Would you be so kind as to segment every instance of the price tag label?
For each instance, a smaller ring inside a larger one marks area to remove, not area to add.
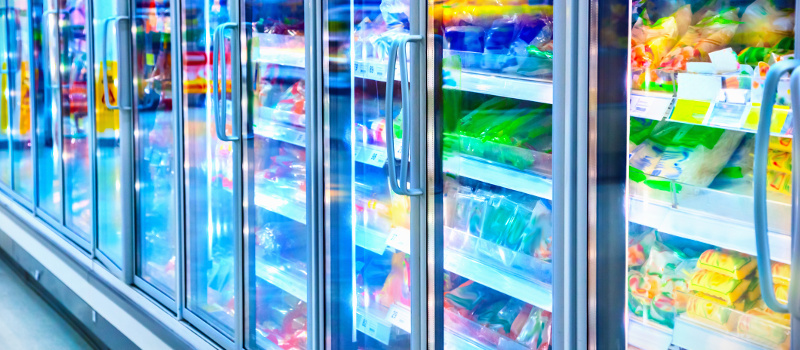
[[[394,142],[395,154],[395,158],[399,160],[402,156],[402,139],[393,138]],[[406,130],[403,130],[403,132],[406,132]]]
[[[365,162],[370,165],[377,167],[382,167],[386,163],[387,157],[386,152],[382,150],[375,149],[371,150],[369,155]]]
[[[379,65],[376,65],[375,70],[376,79],[382,81],[386,81],[386,69],[385,65],[381,64],[377,64]]]
[[[388,346],[391,333],[390,334],[391,328],[384,325],[378,320],[372,317],[363,315],[358,312],[356,323],[356,329],[366,335],[381,342],[382,343]]]
[[[410,235],[408,230],[395,228],[390,231],[389,237],[387,239],[386,245],[406,253],[410,253]]]
[[[294,141],[293,143],[298,145],[305,146],[305,133],[301,132],[296,132],[296,134],[294,137]]]
[[[357,61],[354,63],[353,71],[357,73],[360,69],[360,67],[362,64],[361,62]]]
[[[392,324],[402,329],[407,332],[411,333],[411,317],[410,310],[400,305],[393,304],[390,308],[385,319]]]
[[[634,117],[656,120],[662,120],[667,114],[672,103],[672,98],[667,98],[644,96],[631,96],[629,114]]]

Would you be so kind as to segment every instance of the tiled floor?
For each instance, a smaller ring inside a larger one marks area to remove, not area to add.
[[[8,266],[4,260],[0,259],[0,349],[93,349],[82,336],[36,293]]]

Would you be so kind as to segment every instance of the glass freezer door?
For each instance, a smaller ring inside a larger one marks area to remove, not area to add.
[[[134,1],[133,6],[134,19],[133,76],[136,83],[134,93],[134,132],[136,220],[136,241],[135,274],[159,291],[160,299],[174,300],[176,287],[176,266],[178,217],[176,184],[180,168],[177,163],[175,132],[178,120],[173,110],[172,47],[172,21],[170,1]]]
[[[564,136],[554,134],[553,93],[554,39],[554,22],[557,18],[551,1],[494,1],[476,6],[473,1],[454,0],[434,3],[429,9],[434,25],[429,30],[437,41],[428,45],[434,55],[432,87],[430,102],[434,104],[436,128],[435,176],[434,187],[438,188],[436,234],[442,234],[443,276],[437,290],[443,293],[443,310],[437,310],[443,319],[445,349],[549,349],[552,340],[553,308],[554,259],[558,258],[553,242],[553,200],[553,158],[564,155],[554,154],[554,139]]]
[[[309,258],[309,243],[313,233],[307,213],[312,211],[309,191],[316,189],[306,183],[316,153],[308,146],[316,131],[306,117],[306,84],[309,73],[306,67],[306,39],[307,25],[304,14],[305,0],[274,1],[268,0],[245,0],[241,24],[246,38],[247,59],[243,61],[243,90],[247,95],[245,111],[248,139],[244,142],[245,196],[245,230],[248,238],[246,256],[248,294],[246,303],[249,316],[247,322],[248,347],[254,349],[310,349],[308,331],[308,281],[313,272]]]
[[[423,335],[415,331],[413,317],[421,320],[424,309],[413,307],[423,299],[415,283],[422,268],[418,259],[423,252],[412,244],[412,237],[419,237],[421,200],[420,177],[420,138],[418,104],[411,101],[422,81],[414,75],[413,54],[419,53],[421,37],[411,35],[424,19],[417,14],[413,17],[408,2],[400,0],[368,1],[345,1],[327,0],[325,18],[327,37],[324,50],[326,68],[325,87],[325,121],[327,130],[325,148],[329,150],[325,175],[328,208],[326,208],[329,260],[328,278],[334,282],[328,285],[333,348],[398,349],[418,348]]]
[[[120,17],[128,12],[118,6],[118,1],[94,0],[93,5],[93,25],[95,85],[94,109],[96,130],[96,167],[97,207],[101,215],[97,215],[97,249],[118,269],[122,269],[123,249],[122,239],[123,223],[123,216],[109,213],[122,213],[122,203],[121,192],[123,184],[121,173],[123,161],[120,146],[120,105],[119,97],[120,87],[119,70],[120,63],[117,33],[129,23]],[[109,93],[106,100],[106,89]]]
[[[60,104],[59,69],[58,56],[59,48],[57,44],[58,36],[58,9],[56,0],[33,0],[33,32],[39,34],[33,36],[35,90],[33,89],[36,105],[42,108],[34,108],[36,123],[36,155],[37,175],[36,179],[37,201],[40,216],[50,219],[50,223],[55,225],[62,222],[62,153],[61,127],[58,120]]]
[[[2,96],[0,96],[0,130],[0,184],[7,188],[11,189],[11,151],[12,143],[11,132],[12,128],[10,124],[11,102],[13,91],[12,83],[13,81],[13,71],[9,69],[13,62],[11,59],[11,51],[8,44],[11,40],[12,31],[9,26],[9,16],[12,16],[12,11],[9,11],[7,0],[0,2],[3,11],[0,15],[3,20],[0,24],[0,54],[2,58],[0,74],[2,78]]]
[[[798,299],[790,285],[797,284],[797,260],[796,211],[797,175],[792,175],[796,146],[797,88],[795,59],[795,1],[748,0],[744,1],[716,1],[683,5],[682,1],[657,3],[632,1],[630,51],[631,74],[626,78],[630,91],[628,130],[618,130],[618,136],[628,133],[627,250],[627,344],[634,349],[667,349],[673,346],[688,349],[724,348],[729,349],[797,349],[800,345],[797,328],[800,315],[787,313]]]
[[[207,324],[219,333],[218,342],[232,342],[242,316],[236,314],[239,274],[240,253],[237,244],[242,238],[241,164],[240,143],[241,128],[237,98],[232,97],[239,91],[238,64],[234,64],[238,55],[238,5],[236,1],[184,0],[181,5],[182,37],[182,87],[182,114],[184,129],[185,162],[184,167],[187,268],[187,318],[197,318],[196,324]],[[160,35],[150,35],[154,47],[148,48],[155,66]],[[166,106],[159,104],[151,114],[154,123]],[[151,90],[150,94],[158,94],[157,90]]]
[[[32,203],[33,197],[33,174],[31,109],[30,90],[31,84],[30,55],[31,35],[29,23],[28,0],[8,0],[6,16],[6,28],[9,32],[8,44],[9,51],[7,61],[7,69],[10,75],[10,79],[8,85],[10,93],[7,98],[9,105],[11,137],[11,150],[13,191],[21,197],[23,201]]]
[[[90,141],[92,122],[88,114],[88,81],[92,64],[89,60],[89,48],[87,15],[87,0],[58,0],[57,21],[59,30],[57,42],[60,72],[60,120],[62,133],[64,182],[64,200],[65,226],[77,235],[78,241],[90,242],[93,230],[92,217],[92,185]]]

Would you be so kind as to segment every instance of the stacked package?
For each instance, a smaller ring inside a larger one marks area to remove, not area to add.
[[[552,72],[553,30],[552,5],[529,5],[527,1],[509,0],[483,0],[459,1],[446,1],[443,5],[443,20],[446,48],[459,55],[464,68],[478,69],[498,72],[500,71],[528,76],[549,76]]]
[[[445,293],[444,307],[447,311],[446,321],[449,329],[456,329],[465,333],[472,338],[499,348],[511,347],[504,345],[504,341],[510,341],[521,344],[530,349],[549,349],[551,336],[552,322],[552,317],[551,313],[472,281],[467,280],[455,288]],[[481,326],[475,328],[474,324]]]
[[[684,1],[678,0],[665,5],[647,1],[631,30],[631,62],[634,73],[634,86],[644,89],[674,91],[674,82],[668,73],[687,72],[689,62],[710,62],[710,53],[729,48],[737,54],[739,63],[757,69],[754,84],[761,84],[770,66],[783,59],[793,57],[794,37],[794,10],[790,8],[779,8],[773,0],[756,0],[745,6],[730,6],[719,0],[713,0],[684,5]]]
[[[697,257],[700,251],[708,246],[701,243],[685,241],[676,242],[674,238],[651,231],[633,236],[628,245],[628,290],[630,297],[628,301],[629,310],[635,315],[668,327],[673,328],[675,314],[684,310],[677,309],[685,305],[685,298],[689,289],[689,281],[696,268]]]
[[[756,263],[755,258],[747,255],[732,251],[712,250],[703,253],[697,263],[698,270],[691,278],[689,287],[698,298],[692,298],[687,305],[687,312],[689,316],[728,330],[733,330],[735,320],[728,315],[729,310],[746,311],[752,308],[760,298],[760,289],[758,285],[758,279],[755,275]],[[706,302],[713,302],[726,308],[712,307]]]

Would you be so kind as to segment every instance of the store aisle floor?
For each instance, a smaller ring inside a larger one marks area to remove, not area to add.
[[[91,345],[65,320],[15,273],[4,259],[0,259],[0,349],[92,349]]]

